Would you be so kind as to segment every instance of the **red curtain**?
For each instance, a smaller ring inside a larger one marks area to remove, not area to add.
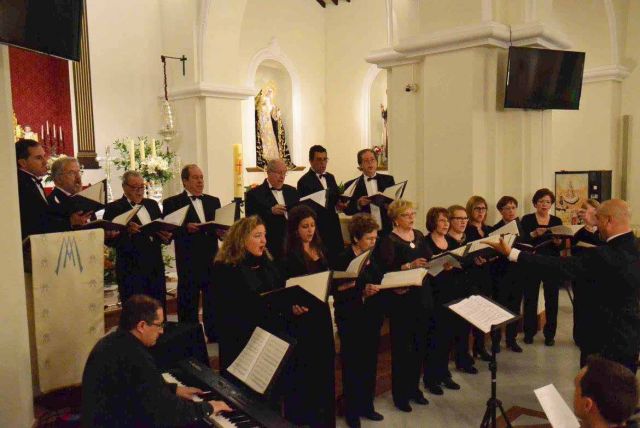
[[[68,61],[53,57],[17,48],[9,47],[9,53],[13,108],[19,124],[23,126],[27,125],[40,136],[42,128],[46,136],[46,122],[49,121],[50,137],[53,138],[53,126],[56,126],[56,137],[60,140],[59,132],[61,126],[63,134],[63,143],[58,150],[58,154],[63,153],[70,156],[74,156],[71,108],[69,73]]]

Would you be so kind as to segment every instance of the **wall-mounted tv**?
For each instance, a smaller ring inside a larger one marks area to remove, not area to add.
[[[81,25],[83,9],[83,0],[0,0],[0,43],[8,44],[67,59],[78,61],[80,56]]]
[[[504,107],[509,108],[542,109],[579,109],[579,105],[582,86],[585,52],[579,52],[518,47],[510,47],[509,50]]]

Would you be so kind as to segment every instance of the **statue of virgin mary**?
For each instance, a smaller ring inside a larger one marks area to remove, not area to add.
[[[274,91],[271,86],[261,89],[255,99],[255,119],[256,141],[256,166],[264,168],[269,160],[276,159],[282,159],[290,170],[296,166],[291,162],[291,159],[286,141],[285,131],[280,109],[273,102],[273,97]]]

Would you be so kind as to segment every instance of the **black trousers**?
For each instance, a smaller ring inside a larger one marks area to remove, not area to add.
[[[179,322],[184,322],[199,323],[198,313],[201,293],[202,293],[203,322],[206,334],[209,339],[215,338],[215,331],[212,312],[213,304],[211,295],[209,273],[191,273],[192,271],[183,271],[178,273],[178,281],[177,312]]]
[[[427,351],[424,360],[424,365],[423,380],[425,384],[438,384],[451,376],[448,366],[449,362],[449,350],[455,338],[456,330],[460,322],[460,318],[450,310],[440,304],[436,304],[428,335],[427,344]]]
[[[380,331],[383,320],[383,313],[376,307],[361,304],[356,307],[352,306],[348,308],[348,312],[336,305],[336,321],[340,342],[340,356],[342,367],[343,394],[345,402],[345,412],[348,417],[355,417],[374,410],[373,400],[375,395],[376,377]]]
[[[559,291],[562,281],[556,280],[544,280],[543,285],[545,304],[546,322],[543,329],[544,338],[554,338],[556,333],[557,326],[558,306]],[[538,301],[540,282],[537,280],[530,280],[525,283],[524,290],[524,331],[525,337],[533,337],[536,335],[538,322],[537,315]]]
[[[522,282],[515,277],[509,278],[505,277],[503,281],[500,282],[496,291],[497,295],[497,302],[505,307],[516,315],[520,315],[523,297],[523,289]],[[518,331],[518,322],[511,322],[506,327],[506,344],[515,343]],[[492,342],[500,344],[502,334],[501,329],[495,329],[492,334]],[[537,313],[536,315],[536,324],[537,322]]]
[[[411,290],[405,294],[401,295],[390,293],[389,297],[390,303],[390,328],[392,351],[392,394],[394,403],[400,404],[405,403],[416,396],[419,391],[419,382],[422,360],[425,352],[426,322],[427,317],[426,310],[421,303],[418,290]]]
[[[117,272],[118,289],[121,303],[125,303],[132,295],[139,294],[143,294],[151,297],[157,300],[162,304],[165,315],[166,313],[166,282],[164,272],[156,269],[152,269],[148,271],[141,271]]]

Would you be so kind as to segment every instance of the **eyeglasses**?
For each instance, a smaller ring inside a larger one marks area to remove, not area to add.
[[[473,210],[476,211],[487,211],[487,207],[474,207]]]
[[[407,212],[399,215],[401,217],[407,218],[408,217],[414,217],[416,216],[416,212]]]
[[[454,220],[462,221],[466,221],[470,218],[466,217],[452,217],[449,219]]]
[[[78,170],[80,171],[68,171],[61,174],[59,175],[69,175],[82,176],[84,171],[82,170]]]
[[[145,190],[145,186],[144,185],[140,186],[133,186],[127,183],[125,183],[125,185],[132,189],[137,191],[141,191]]]
[[[157,327],[160,329],[164,329],[166,325],[166,322],[157,323],[153,322],[155,323],[151,323],[150,325]]]

